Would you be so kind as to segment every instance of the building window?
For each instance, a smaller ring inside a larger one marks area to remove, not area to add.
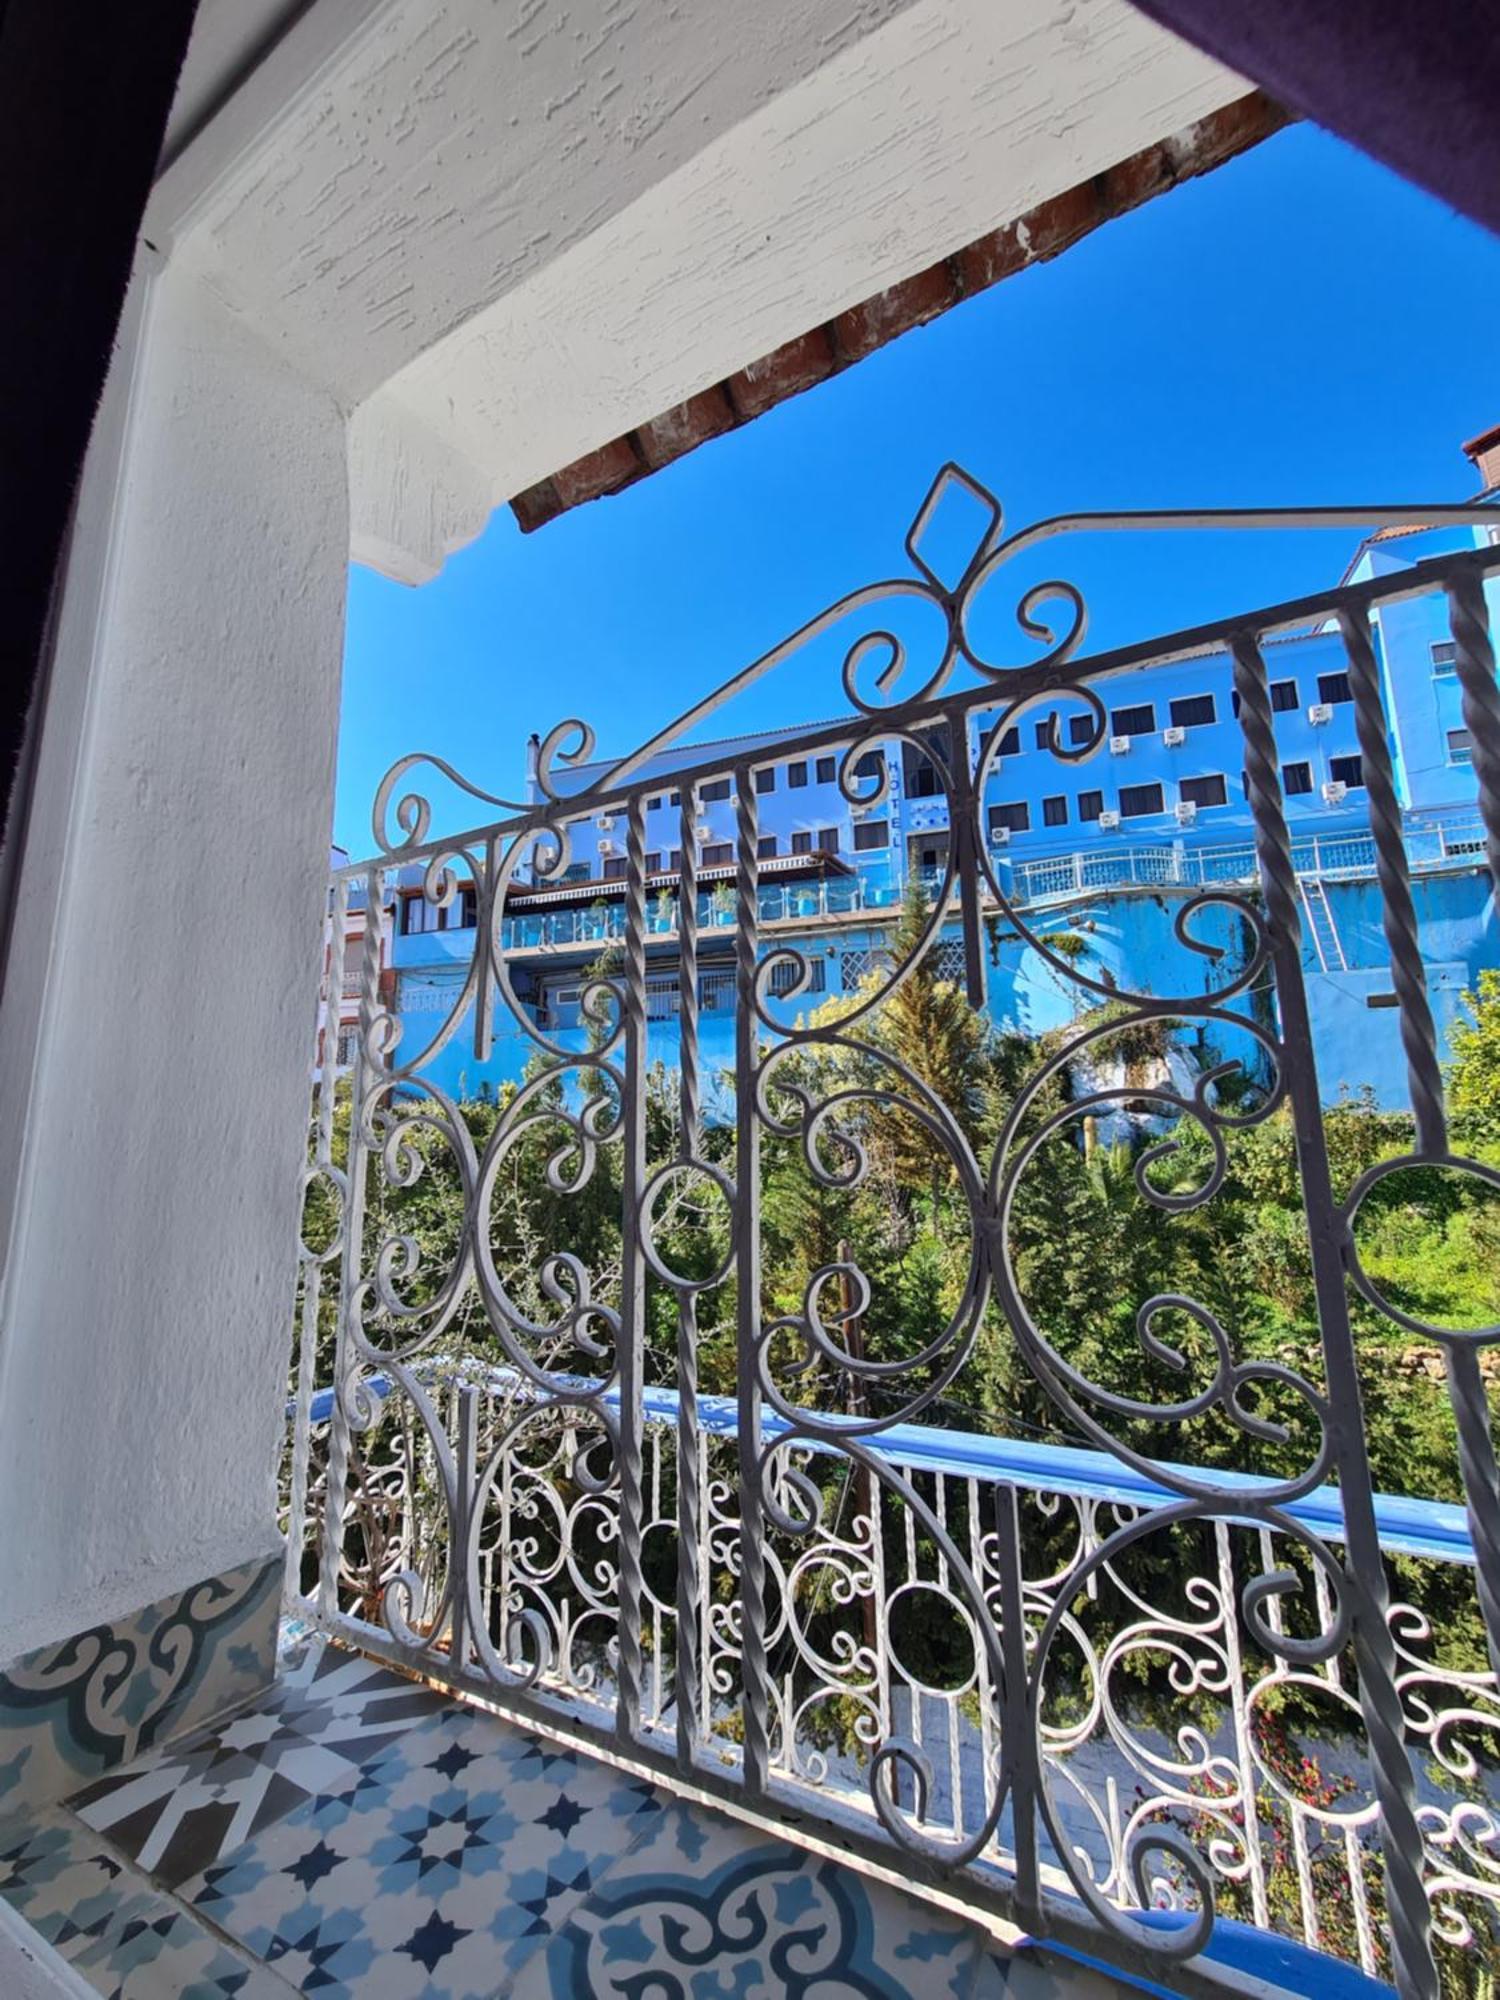
[[[884,759],[880,751],[873,750],[862,753],[855,766],[855,775],[861,779],[878,779],[884,776]]]
[[[680,806],[681,802],[681,795],[680,791],[674,790],[670,792],[668,802],[671,807],[676,808]]]
[[[433,905],[429,904],[424,896],[416,895],[405,898],[402,905],[400,930],[402,935],[418,935],[437,928],[439,913]]]
[[[1055,795],[1043,799],[1042,803],[1044,826],[1054,826],[1066,824],[1068,820],[1068,803],[1065,795]]]
[[[812,852],[812,834],[808,831],[798,831],[793,833],[791,841],[791,852],[795,855],[805,855]]]
[[[823,756],[816,759],[815,772],[816,782],[820,784],[830,784],[836,782],[836,758],[832,756]]]
[[[1029,807],[1025,802],[1007,802],[989,807],[988,819],[989,829],[992,834],[998,829],[1003,828],[1013,832],[1024,832],[1030,828]]]
[[[612,858],[605,860],[603,868],[603,879],[607,881],[623,880],[626,876],[628,864],[625,858]]]
[[[733,847],[731,843],[714,843],[703,846],[700,862],[705,866],[713,866],[727,864],[733,859]]]
[[[1289,712],[1297,709],[1300,704],[1298,684],[1294,679],[1269,682],[1270,704],[1273,712]],[[1237,690],[1231,693],[1231,706],[1233,715],[1238,717],[1241,710],[1240,696]]]
[[[1441,675],[1451,675],[1456,673],[1456,644],[1452,641],[1433,642],[1430,648],[1431,659],[1434,673]]]
[[[774,792],[776,781],[776,774],[774,765],[758,769],[755,774],[755,789],[757,793],[762,795]]]
[[[1111,717],[1111,734],[1120,737],[1130,737],[1147,735],[1153,732],[1155,727],[1155,713],[1154,704],[1142,703],[1113,710]]]
[[[839,831],[836,826],[819,829],[816,839],[816,847],[818,851],[835,854],[839,853]]]
[[[885,819],[856,822],[853,832],[853,846],[855,852],[867,852],[887,848],[889,844],[889,821]]]
[[[1310,763],[1304,761],[1290,763],[1282,766],[1281,775],[1284,793],[1288,796],[1297,796],[1311,794],[1313,787],[1312,769]]]
[[[1318,675],[1319,702],[1328,705],[1338,705],[1350,703],[1353,698],[1347,671],[1339,671]]]
[[[1221,806],[1227,803],[1226,781],[1222,774],[1212,774],[1182,780],[1178,786],[1181,800],[1201,808]]]
[[[1079,793],[1077,804],[1078,817],[1081,822],[1097,821],[1103,810],[1103,793],[1099,790],[1090,790]]]
[[[944,791],[940,766],[951,769],[951,745],[947,728],[933,728],[923,732],[919,744],[903,745],[903,760],[906,791],[909,798],[940,797]]]
[[[662,794],[646,798],[646,809],[649,811],[659,810],[664,803]]]
[[[562,878],[564,882],[574,882],[587,881],[590,877],[590,865],[586,862],[570,863],[565,870]]]
[[[1201,694],[1171,699],[1169,706],[1169,718],[1172,726],[1185,728],[1213,724],[1217,718],[1213,694]]]
[[[700,797],[704,803],[719,802],[729,799],[730,794],[730,782],[727,778],[710,782],[701,788]]]
[[[662,854],[658,852],[648,852],[645,856],[645,872],[649,875],[662,873]]]
[[[1449,764],[1468,765],[1472,764],[1472,737],[1469,730],[1462,728],[1457,728],[1446,731],[1446,739]]]
[[[670,855],[669,868],[672,873],[680,875],[682,864],[682,849],[672,849]]]
[[[757,855],[759,859],[776,858],[778,851],[778,845],[777,836],[773,835],[759,836],[757,842]]]
[[[1163,789],[1160,782],[1130,786],[1122,786],[1119,795],[1119,810],[1122,817],[1138,817],[1159,814],[1164,810]]]
[[[1005,731],[1000,740],[997,753],[1002,756],[1006,756],[1018,754],[1020,746],[1018,726],[1012,726]]]
[[[1036,722],[1035,727],[1035,740],[1037,748],[1044,750],[1050,749],[1051,741],[1052,718],[1048,717]]]
[[[1095,736],[1096,725],[1092,714],[1072,714],[1068,721],[1068,739],[1071,747],[1080,747],[1091,742]]]
[[[1352,789],[1363,787],[1362,760],[1358,754],[1331,758],[1329,764],[1330,778]]]
[[[806,787],[808,780],[808,767],[805,761],[790,762],[787,769],[788,788],[795,789]]]
[[[796,986],[802,968],[790,959],[778,959],[771,966],[769,978],[769,991],[774,996],[785,996]],[[826,986],[826,960],[821,956],[812,956],[806,961],[807,983],[801,990],[805,993],[823,993]]]

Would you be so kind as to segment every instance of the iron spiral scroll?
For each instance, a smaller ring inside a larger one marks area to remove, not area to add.
[[[1232,653],[1260,879],[1207,887],[1178,901],[1171,937],[1202,978],[1189,992],[1132,991],[1085,968],[1017,896],[985,838],[985,789],[1010,731],[1035,725],[1038,755],[1077,766],[1105,746],[1109,677],[1202,650],[1206,628],[1083,658],[1088,608],[1072,582],[1031,585],[1012,604],[1019,662],[988,658],[980,641],[1016,557],[1069,530],[1220,525],[1219,517],[1084,517],[1006,536],[994,495],[951,464],[941,470],[907,534],[910,573],[851,592],[629,756],[601,769],[586,724],[562,722],[542,744],[534,802],[482,793],[439,759],[403,758],[376,796],[374,862],[349,872],[378,912],[384,871],[420,867],[420,895],[439,910],[472,884],[475,940],[442,1017],[424,1041],[381,993],[377,923],[368,924],[347,1164],[335,1168],[327,1113],[314,1164],[338,1175],[338,1331],[319,1606],[324,1622],[427,1672],[733,1795],[831,1815],[875,1856],[894,1847],[922,1878],[953,1878],[1032,1929],[1201,1979],[1220,1888],[1261,1883],[1256,1810],[1266,1783],[1247,1720],[1256,1702],[1304,1681],[1339,1691],[1370,1743],[1368,1793],[1347,1823],[1380,1832],[1389,1962],[1403,1996],[1438,1993],[1432,1935],[1460,1936],[1464,1895],[1492,1892],[1500,1823],[1418,1800],[1414,1747],[1461,1774],[1474,1732],[1500,1728],[1493,1679],[1473,1678],[1460,1709],[1435,1694],[1420,1612],[1392,1603],[1373,1515],[1345,1282],[1405,1327],[1360,1266],[1353,1226],[1371,1176],[1340,1203],[1329,1176],[1303,984],[1300,929],[1261,640],[1313,613],[1339,621],[1372,767],[1372,823],[1419,1131],[1411,1161],[1500,1175],[1448,1152],[1436,1044],[1368,649],[1369,585],[1228,621],[1208,634]],[[1167,1288],[1134,1302],[1140,1361],[1157,1394],[1125,1394],[1072,1359],[1027,1295],[1016,1218],[1044,1148],[1080,1144],[1090,1121],[1145,1114],[1164,1132],[1133,1159],[1134,1197],[1174,1217],[1205,1214],[1225,1187],[1236,1137],[1280,1112],[1291,1116],[1318,1283],[1317,1366],[1242,1357],[1215,1301]],[[949,850],[919,933],[838,1008],[807,1013],[816,987],[807,943],[761,922],[755,753],[684,751],[681,740],[745,687],[828,641],[849,715],[776,745],[776,755],[832,752],[850,809],[878,809],[890,777],[869,775],[871,753],[907,747],[932,767]],[[874,1279],[851,1257],[818,1265],[792,1312],[764,1306],[759,1154],[766,1142],[795,1150],[812,1185],[851,1192],[868,1181],[870,1118],[900,1119],[922,1136],[960,1215],[962,1277],[941,1325],[912,1353],[871,1356],[849,1334],[874,1301]],[[987,927],[1001,924],[1091,1015],[1036,1065],[981,1154],[956,1110],[873,1032],[883,1010],[957,928],[968,1000],[985,1006]],[[1159,1496],[1149,1508],[996,1486],[986,1514],[951,1509],[941,1475],[899,1462],[893,1444],[937,1412],[996,1327],[1069,1433]],[[521,996],[506,928],[517,892],[563,882],[575,825],[608,810],[626,829],[623,926],[616,953],[582,978],[582,1040],[550,1027]],[[982,1746],[978,1778],[945,1776],[920,1738],[921,1692],[898,1714],[893,1638],[864,1609],[935,1585],[890,1571],[902,1541],[928,1564],[969,1651],[960,1699]],[[399,1401],[441,1521],[442,1559],[388,1566],[378,1604],[351,1605],[344,1532],[355,1455]],[[706,1141],[696,812],[703,786],[728,778],[735,797],[733,1136],[726,1151]],[[670,749],[681,796],[676,1088],[665,1146],[648,1152],[646,795]],[[558,1215],[618,1175],[620,1257],[606,1274],[558,1240],[525,1272],[497,1252],[499,1190],[530,1149]],[[1500,1492],[1477,1355],[1500,1331],[1443,1338],[1491,1645],[1500,1595]],[[1194,1074],[1057,1089],[1137,1029],[1200,1029],[1240,1048]],[[524,1037],[534,1058],[481,1137],[429,1068],[458,1037],[486,1064],[501,1026]],[[1446,563],[1470,720],[1500,735],[1482,589],[1496,552]],[[1179,1463],[1158,1441],[1211,1416],[1284,1467],[1229,1481]],[[721,1264],[685,1274],[665,1255],[661,1216],[687,1186],[729,1218]],[[717,1433],[703,1414],[700,1315],[716,1299],[734,1298],[736,1406]],[[437,1255],[387,1219],[437,1163],[460,1191],[463,1223]],[[866,1762],[864,1815],[832,1802],[829,1757],[808,1730],[836,1702]],[[671,1437],[665,1456],[648,1409],[647,1294],[671,1307]],[[1139,1725],[1121,1688],[1153,1660],[1185,1716],[1168,1741]],[[1068,1759],[1097,1738],[1138,1785],[1134,1808],[1108,1811]],[[1217,1551],[1168,1604],[1141,1583],[1151,1543]],[[413,773],[426,761],[449,791],[502,815],[440,836]],[[933,523],[959,497],[981,524],[955,574],[928,553]],[[1462,509],[1248,516],[1244,526],[1370,524]],[[1075,1539],[1050,1569],[1023,1536],[1022,1513],[1039,1505]],[[1198,1700],[1236,1705],[1237,1758],[1190,1711]],[[1314,1531],[1304,1505],[1332,1480],[1345,1499],[1339,1534]],[[1048,1692],[1065,1652],[1082,1692],[1078,1714],[1058,1720]],[[1118,1606],[1120,1627],[1103,1640],[1080,1604]],[[929,642],[921,658],[904,628],[913,608]],[[1162,1902],[1179,1910],[1174,1928],[1142,1918]],[[1171,1329],[1192,1326],[1197,1364]]]

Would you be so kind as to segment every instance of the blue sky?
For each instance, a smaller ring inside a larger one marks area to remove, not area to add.
[[[1010,530],[1049,515],[1099,509],[1460,500],[1475,489],[1460,441],[1499,420],[1500,243],[1325,134],[1299,126],[920,328],[851,370],[632,488],[522,537],[507,509],[431,583],[414,591],[361,569],[351,570],[335,837],[358,856],[370,852],[369,803],[388,765],[413,749],[438,753],[487,790],[516,795],[528,733],[575,714],[594,724],[601,754],[622,754],[848,588],[903,570],[902,535],[939,464],[956,458],[1000,496]],[[1090,649],[1315,588],[1337,576],[1355,537],[1321,536],[1103,537],[1056,545],[1025,583],[1059,570],[1086,588]],[[739,700],[715,734],[841,713],[834,674],[807,665]]]

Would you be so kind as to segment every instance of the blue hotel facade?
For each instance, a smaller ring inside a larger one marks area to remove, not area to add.
[[[1182,903],[1209,885],[1253,880],[1252,834],[1227,654],[1218,650],[1097,684],[1108,705],[1108,737],[1092,757],[1067,762],[1047,748],[1048,710],[1009,731],[983,782],[983,818],[993,872],[1028,926],[1042,934],[1066,930],[1079,967],[1105,986],[1162,995],[1200,993],[1221,974],[1173,931]],[[1299,881],[1309,999],[1325,1097],[1369,1089],[1383,1105],[1405,1107],[1405,1084],[1344,649],[1337,632],[1314,631],[1269,642],[1265,650],[1286,805]],[[809,961],[809,985],[783,1005],[787,1022],[857,985],[880,961],[909,876],[937,885],[948,854],[948,806],[933,765],[910,743],[885,744],[886,796],[871,808],[852,805],[838,783],[838,755],[795,750],[803,726],[726,743],[726,760],[755,759],[761,854],[761,953],[790,943]],[[1483,868],[1476,788],[1442,599],[1430,593],[1380,608],[1373,627],[1434,1015],[1444,1041],[1481,966],[1497,962],[1495,912]],[[565,880],[513,886],[502,925],[515,998],[555,1045],[584,1046],[580,987],[604,950],[623,936],[624,821],[576,820]],[[426,1044],[452,1010],[474,949],[472,888],[440,911],[422,897],[420,869],[403,869],[396,883],[392,950],[402,1063]],[[711,757],[715,746],[699,743],[662,754],[644,773],[662,784],[647,800],[649,1054],[675,1065],[678,971],[675,907],[681,823],[673,772]],[[699,791],[701,1033],[705,1075],[732,1062],[734,989],[730,919],[735,808],[728,779]],[[1039,1034],[1070,1020],[1089,999],[1001,920],[995,904],[988,919],[987,1007],[1000,1029]],[[492,1056],[480,1067],[467,1023],[423,1071],[461,1097],[519,1080],[537,1045],[499,1009]],[[1354,582],[1473,545],[1496,527],[1387,532],[1364,543],[1347,577]],[[1059,696],[1055,722],[1063,744],[1087,742],[1095,727],[1080,702]],[[1233,921],[1209,909],[1195,923],[1200,935],[1234,950]],[[962,950],[955,921],[937,945],[940,970],[962,979]],[[970,768],[993,714],[972,717]],[[566,787],[583,789],[607,765],[567,772]]]

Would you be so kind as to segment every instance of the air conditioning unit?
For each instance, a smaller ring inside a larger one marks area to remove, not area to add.
[[[613,831],[615,822],[613,816],[606,813],[598,816],[595,821],[596,829],[601,833],[609,833]]]
[[[1117,830],[1120,825],[1120,814],[1116,811],[1104,810],[1099,814],[1097,823],[1102,830],[1110,831]]]
[[[612,840],[605,838],[598,841],[598,853],[604,857],[614,856],[615,850],[615,844]]]
[[[695,837],[699,844],[713,840],[713,830],[710,824],[706,822],[700,821],[695,823],[694,832]]]
[[[1310,706],[1307,710],[1307,720],[1314,725],[1328,724],[1332,719],[1333,710],[1331,704],[1319,703]]]
[[[1347,785],[1341,781],[1328,781],[1323,784],[1321,789],[1323,800],[1330,805],[1337,805],[1343,802],[1347,793]]]
[[[1197,808],[1196,803],[1188,801],[1179,801],[1174,808],[1174,815],[1178,825],[1192,825],[1196,818]]]
[[[1166,747],[1173,748],[1181,747],[1185,743],[1186,737],[1186,727],[1173,725],[1163,729],[1163,741]]]
[[[1003,846],[1009,843],[1011,830],[1008,826],[998,825],[991,828],[989,836],[992,846]]]
[[[1128,736],[1110,736],[1109,741],[1109,750],[1111,754],[1119,755],[1129,753],[1132,739]]]

